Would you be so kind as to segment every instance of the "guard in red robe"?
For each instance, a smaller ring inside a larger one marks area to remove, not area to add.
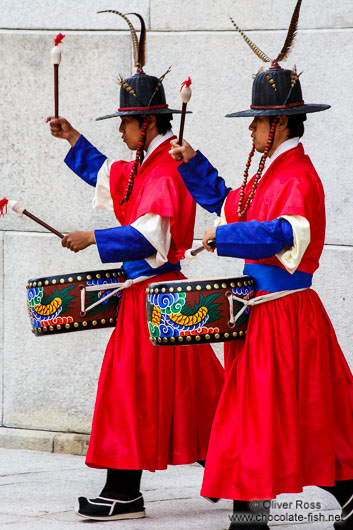
[[[86,232],[73,232],[63,239],[63,245],[76,252],[96,243],[102,263],[122,262],[126,277],[116,327],[108,343],[100,375],[91,435],[86,462],[88,466],[107,469],[107,481],[100,495],[92,500],[80,496],[76,511],[82,517],[101,521],[145,517],[144,502],[140,489],[142,469],[152,471],[166,469],[168,465],[188,464],[198,461],[204,465],[213,418],[223,382],[223,370],[210,345],[156,347],[150,342],[146,314],[146,287],[150,282],[183,279],[179,259],[180,251],[192,245],[195,216],[195,203],[177,171],[178,164],[169,156],[170,140],[175,138],[171,130],[172,113],[180,112],[168,108],[161,78],[146,75],[142,69],[144,61],[138,50],[137,59],[138,72],[133,76],[121,81],[120,106],[118,111],[101,119],[119,116],[122,139],[136,154],[135,161],[110,161],[91,144],[63,118],[56,119],[48,118],[53,136],[67,139],[72,147],[66,158],[66,163],[80,177],[95,188],[94,204],[99,209],[113,209],[121,226]]]
[[[301,492],[304,486],[317,485],[333,493],[342,507],[342,519],[334,523],[334,528],[353,529],[353,377],[338,343],[331,323],[317,294],[311,288],[313,274],[318,267],[324,243],[325,229],[324,193],[320,179],[300,142],[307,114],[324,110],[330,106],[304,103],[297,71],[282,69],[277,62],[282,59],[282,51],[268,70],[261,69],[254,79],[251,108],[245,111],[232,113],[229,117],[252,117],[250,128],[253,145],[246,167],[242,187],[233,191],[228,188],[216,170],[200,152],[195,152],[186,141],[181,147],[173,140],[171,153],[175,159],[184,161],[178,170],[196,201],[209,211],[221,215],[222,225],[205,231],[204,244],[207,250],[214,251],[213,239],[218,255],[245,258],[244,274],[254,277],[257,298],[262,297],[261,305],[252,300],[246,340],[225,344],[225,382],[213,425],[201,495],[235,500],[230,530],[268,529],[270,501],[281,493]],[[248,183],[248,171],[255,150],[263,153],[257,174]],[[288,39],[292,41],[296,26],[292,21]],[[300,0],[292,18],[298,20]],[[250,40],[251,48],[264,55]]]

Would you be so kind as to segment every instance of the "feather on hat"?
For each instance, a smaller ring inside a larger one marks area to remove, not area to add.
[[[114,117],[133,115],[164,114],[181,113],[181,110],[171,109],[168,106],[162,82],[171,69],[171,67],[159,78],[152,76],[146,74],[143,70],[146,60],[146,27],[143,17],[138,13],[127,13],[125,14],[115,10],[104,10],[97,13],[112,13],[121,16],[127,23],[131,34],[133,51],[134,64],[137,69],[136,73],[132,76],[125,79],[120,75],[120,105],[116,112],[97,118],[97,120],[102,120]],[[133,25],[127,15],[134,15],[139,19],[141,26],[139,39]]]
[[[269,116],[303,114],[317,112],[330,108],[330,105],[322,104],[308,104],[304,103],[298,74],[295,67],[291,70],[281,68],[278,62],[286,59],[292,50],[298,27],[299,16],[302,0],[297,0],[285,41],[281,50],[275,59],[271,61],[268,55],[263,52],[238,26],[231,17],[232,24],[255,54],[265,63],[271,62],[270,69],[261,68],[254,78],[252,90],[252,103],[249,109],[243,111],[227,114],[226,117],[250,117],[267,115]]]

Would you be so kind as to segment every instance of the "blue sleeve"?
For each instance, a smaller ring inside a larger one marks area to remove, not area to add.
[[[156,250],[139,231],[129,225],[100,230],[95,230],[95,236],[98,250],[102,263],[114,263],[124,261],[132,261],[146,258],[156,253]]]
[[[75,145],[70,150],[65,158],[65,162],[71,170],[75,172],[79,177],[92,186],[95,186],[97,181],[97,175],[100,168],[101,168],[107,157],[98,151],[85,137],[81,135]]]
[[[216,231],[216,246],[218,255],[250,259],[259,259],[271,257],[285,248],[289,248],[293,246],[293,232],[291,224],[284,219],[280,218],[272,221],[268,221],[260,222],[255,220],[248,222],[240,222],[219,226]]]
[[[231,189],[226,186],[223,178],[218,176],[218,172],[199,150],[196,154],[189,162],[182,164],[177,168],[188,190],[196,202],[211,213],[215,212],[220,215],[223,204],[227,195]]]

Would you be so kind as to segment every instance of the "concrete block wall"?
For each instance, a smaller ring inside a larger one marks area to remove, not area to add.
[[[113,2],[98,0],[16,2],[3,0],[0,16],[0,50],[1,80],[0,195],[19,200],[36,215],[63,232],[114,226],[115,220],[111,214],[91,209],[92,189],[73,176],[63,162],[69,145],[50,136],[44,117],[53,113],[53,74],[49,55],[55,35],[60,31],[66,34],[62,47],[63,56],[60,68],[60,112],[109,157],[130,159],[131,154],[120,140],[117,120],[95,121],[96,117],[112,112],[118,107],[118,75],[133,74],[130,36],[123,20],[112,14],[95,14],[100,9],[136,10],[144,15],[148,30],[146,72],[159,76],[172,64],[172,71],[164,81],[170,107],[180,107],[179,90],[181,82],[190,75],[193,81],[193,96],[188,108],[194,112],[186,120],[185,137],[206,154],[231,186],[239,186],[251,143],[248,129],[249,119],[224,119],[226,113],[247,108],[250,103],[252,76],[262,66],[230,24],[229,14],[268,55],[275,56],[282,46],[295,0],[257,2],[253,0],[194,1],[178,0],[121,0]],[[32,336],[26,310],[25,286],[29,278],[104,268],[94,247],[75,255],[61,248],[59,240],[28,219],[11,213],[0,219],[0,416],[2,428],[48,432],[89,433],[100,365],[110,330],[81,332],[41,339]],[[304,145],[323,181],[327,199],[327,224],[326,245],[314,283],[332,320],[347,360],[353,368],[353,324],[352,279],[353,251],[350,137],[352,132],[351,60],[353,53],[353,6],[351,0],[335,2],[303,2],[297,41],[286,65],[297,64],[306,102],[331,103],[332,110],[307,117]],[[186,264],[185,271],[189,277],[198,278],[234,276],[241,273],[242,261],[202,254],[198,259]],[[198,210],[195,238],[200,239],[205,228],[213,224],[213,216]],[[178,132],[179,120],[176,116],[173,128]],[[53,449],[51,433],[46,447]]]
[[[0,416],[0,425],[2,425],[3,417],[3,370],[4,348],[4,286],[3,252],[4,244],[4,232],[0,232],[0,409],[1,407]]]

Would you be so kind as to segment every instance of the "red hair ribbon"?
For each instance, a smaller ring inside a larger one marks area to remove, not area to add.
[[[55,45],[56,46],[61,43],[65,36],[65,35],[61,34],[63,33],[58,33],[57,36],[56,36],[54,41]]]
[[[184,86],[189,87],[192,83],[191,79],[189,76],[188,79],[183,82],[181,86],[180,91],[181,93],[181,89],[182,90]]]
[[[7,209],[8,199],[4,198],[1,200],[0,201],[0,218],[1,216],[3,217],[6,212],[7,214]]]
[[[183,249],[178,249],[176,253],[176,259],[179,261],[185,259],[185,255],[186,249],[182,248]]]

